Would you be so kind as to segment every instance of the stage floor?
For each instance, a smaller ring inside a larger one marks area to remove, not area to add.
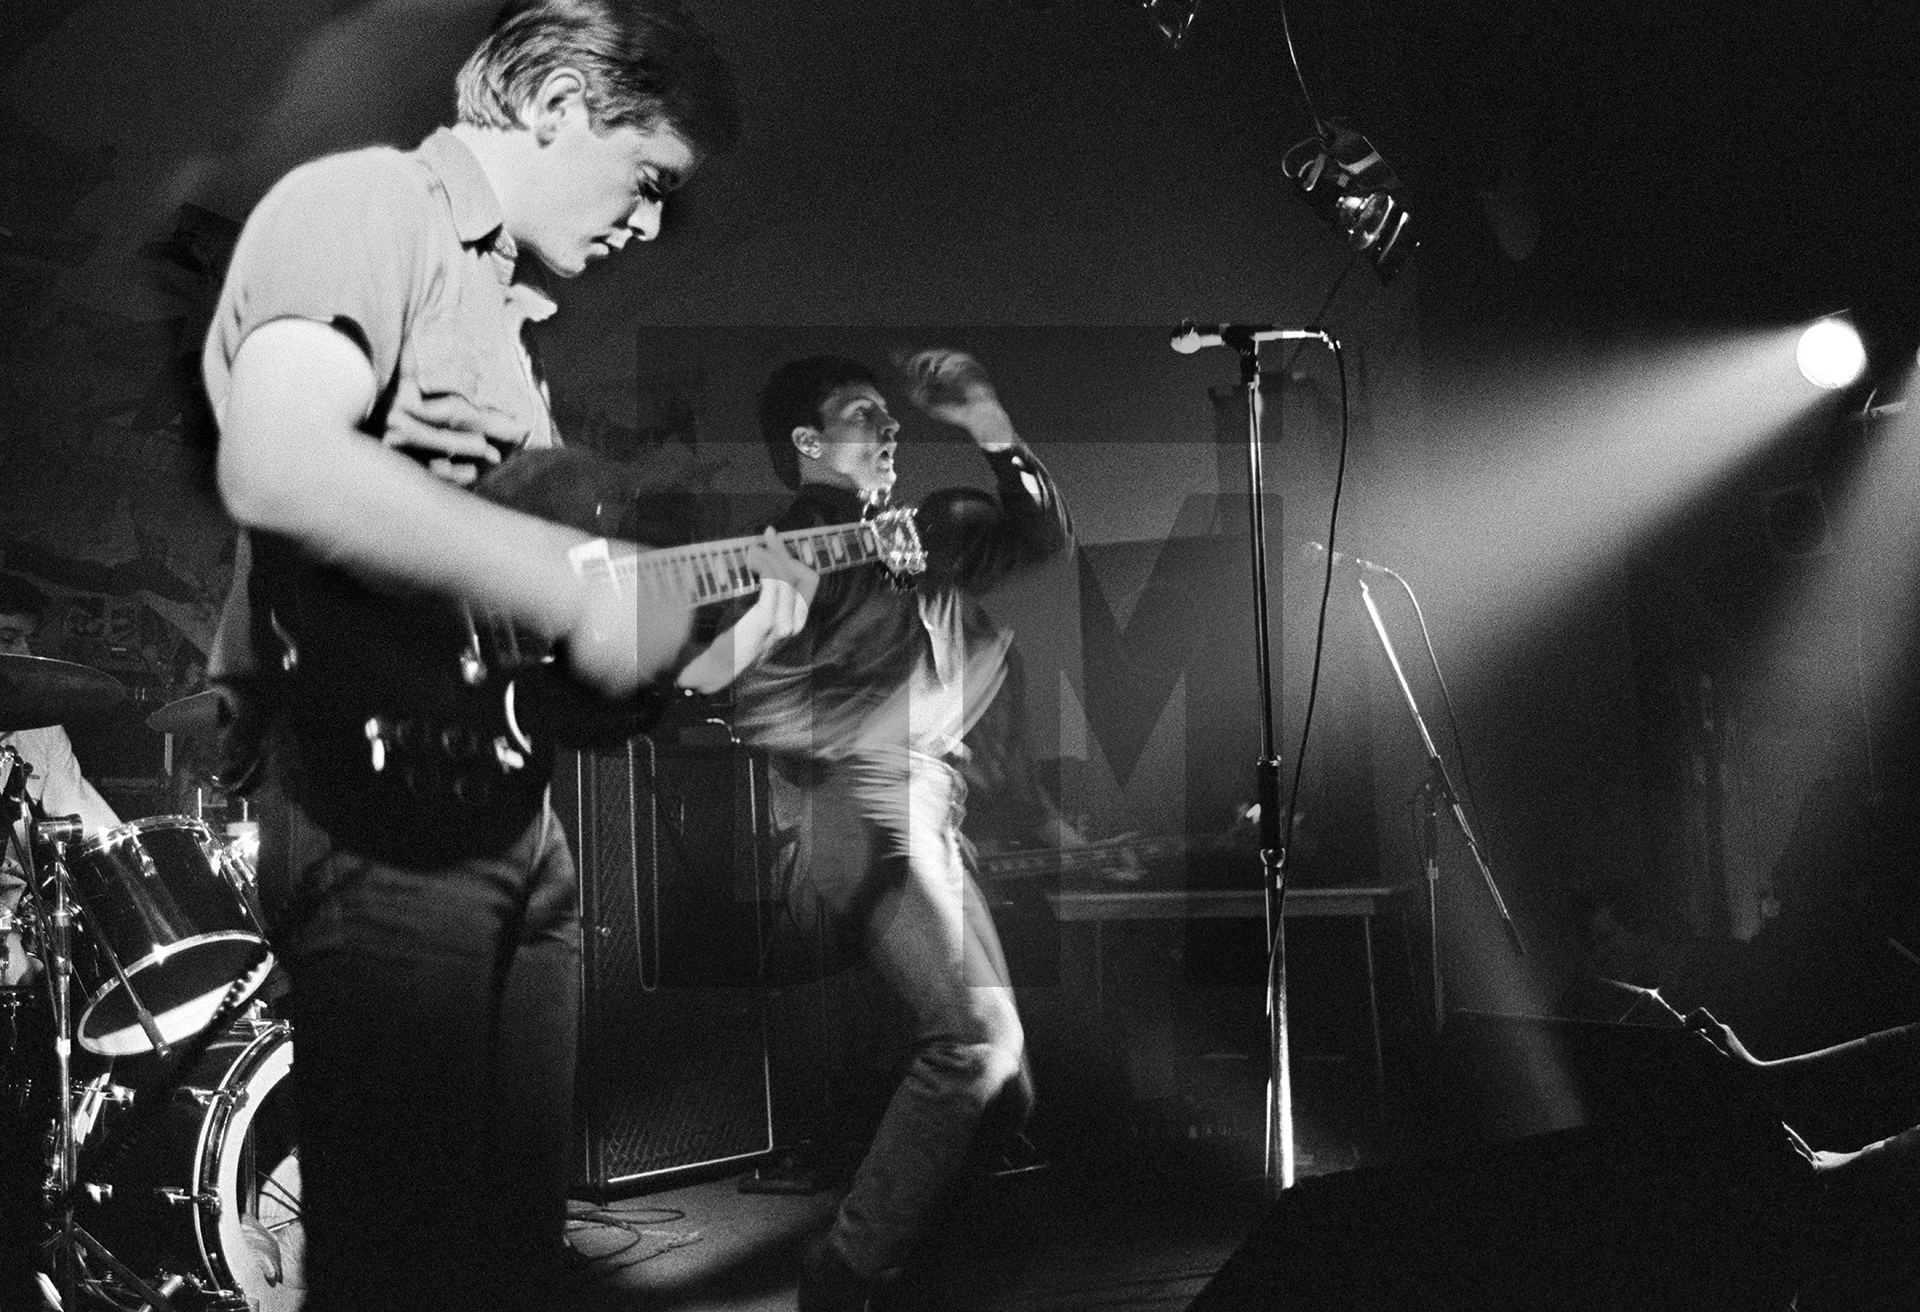
[[[1266,1205],[1261,1182],[1197,1160],[1186,1167],[1144,1160],[1130,1182],[1118,1160],[1100,1166],[1055,1163],[1043,1171],[986,1182],[937,1242],[947,1298],[954,1307],[975,1312],[1013,1312],[1122,1306],[1147,1312],[1177,1312],[1189,1303],[1250,1230]],[[827,1225],[841,1192],[834,1188],[803,1196],[743,1193],[735,1176],[600,1205],[575,1202],[568,1237],[578,1257],[566,1306],[569,1312],[682,1309],[686,1312],[790,1312],[804,1246]]]

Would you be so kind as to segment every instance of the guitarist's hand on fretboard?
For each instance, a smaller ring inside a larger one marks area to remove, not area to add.
[[[691,628],[692,606],[685,597],[673,592],[623,586],[609,571],[605,576],[585,578],[581,610],[564,638],[565,656],[571,673],[588,687],[609,698],[621,699],[668,676],[682,651]],[[614,553],[636,554],[629,548],[613,547]]]
[[[746,553],[746,565],[761,581],[755,604],[732,626],[720,634],[708,648],[693,659],[675,678],[678,686],[708,695],[724,688],[779,643],[802,630],[819,580],[819,573],[791,557],[771,527]]]
[[[545,570],[539,621],[525,628],[476,604],[390,594],[367,586],[351,573],[289,550],[255,571],[265,603],[259,617],[274,639],[275,702],[311,776],[327,780],[312,800],[330,811],[324,823],[395,859],[426,860],[506,842],[540,801],[556,748],[617,742],[645,728],[666,696],[687,644],[692,609],[766,593],[746,613],[752,625],[732,634],[700,688],[722,687],[753,658],[803,627],[816,573],[877,567],[895,579],[917,576],[926,566],[910,508],[881,512],[861,521],[647,550],[607,537],[606,508],[619,505],[631,481],[620,467],[584,449],[542,448],[515,453],[473,486],[475,496],[558,528],[567,563],[562,579]],[[447,417],[451,411],[417,407],[409,414]]]

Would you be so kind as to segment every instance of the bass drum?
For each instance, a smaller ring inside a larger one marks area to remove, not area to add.
[[[291,1028],[284,1023],[247,1019],[211,1043],[172,1097],[89,1182],[107,1185],[103,1199],[81,1206],[81,1223],[121,1261],[153,1284],[184,1276],[186,1287],[210,1298],[223,1292],[243,1294],[259,1312],[291,1312],[304,1302],[300,1183],[289,1073],[293,1055]],[[151,1058],[118,1063],[112,1081],[137,1087],[152,1075],[122,1068],[151,1066]],[[111,1134],[122,1113],[108,1105],[85,1132],[91,1140]],[[91,1097],[82,1096],[82,1119],[89,1117]],[[190,1300],[184,1288],[175,1298]]]

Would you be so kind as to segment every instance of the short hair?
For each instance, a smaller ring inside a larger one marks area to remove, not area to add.
[[[455,79],[458,120],[473,126],[504,128],[521,127],[520,110],[554,70],[571,66],[586,78],[585,100],[593,130],[671,128],[703,157],[723,153],[736,142],[741,126],[732,71],[707,32],[673,0],[509,0]]]
[[[13,615],[31,615],[37,623],[42,620],[50,604],[50,599],[40,588],[14,575],[0,575],[0,614]]]
[[[864,364],[844,356],[822,355],[791,361],[777,369],[760,391],[757,403],[758,424],[775,472],[786,486],[797,489],[800,484],[799,455],[791,440],[793,428],[803,425],[822,427],[824,418],[820,409],[828,397],[839,388],[862,382],[879,390],[878,378]]]

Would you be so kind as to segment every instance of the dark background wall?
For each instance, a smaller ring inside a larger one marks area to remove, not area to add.
[[[1780,17],[1721,2],[1684,9],[1631,0],[1577,10],[1508,1],[1295,3],[1292,33],[1317,109],[1369,134],[1404,175],[1423,250],[1389,286],[1351,264],[1339,239],[1293,195],[1278,160],[1313,124],[1286,62],[1278,5],[1207,0],[1176,52],[1127,0],[711,0],[693,6],[735,58],[749,133],[671,204],[662,240],[562,291],[563,310],[542,337],[562,418],[582,439],[728,495],[722,518],[771,490],[743,437],[744,389],[781,355],[848,343],[864,354],[945,337],[981,351],[1067,481],[1103,601],[1121,629],[1147,594],[1162,542],[1234,537],[1231,507],[1244,485],[1229,359],[1175,357],[1160,344],[1187,314],[1206,320],[1324,321],[1347,343],[1354,423],[1341,541],[1397,566],[1423,591],[1477,784],[1478,820],[1535,952],[1527,963],[1506,955],[1478,885],[1456,848],[1448,852],[1452,957],[1486,969],[1463,971],[1464,1001],[1538,1001],[1580,950],[1588,897],[1652,888],[1696,915],[1687,932],[1728,937],[1728,917],[1701,901],[1683,835],[1749,835],[1742,859],[1769,877],[1785,828],[1735,824],[1680,782],[1721,740],[1694,742],[1700,708],[1671,693],[1713,677],[1766,670],[1762,618],[1791,603],[1836,644],[1847,616],[1819,606],[1837,587],[1770,552],[1753,515],[1771,487],[1834,477],[1835,430],[1811,428],[1675,513],[1632,550],[1595,560],[1576,587],[1512,567],[1556,530],[1525,514],[1523,493],[1465,506],[1462,480],[1493,484],[1511,463],[1490,454],[1475,406],[1531,396],[1555,368],[1582,367],[1630,344],[1785,322],[1850,305],[1864,314],[1876,345],[1911,354],[1916,267],[1908,221],[1914,122],[1902,109],[1911,23],[1893,4],[1809,7]],[[0,488],[3,564],[49,583],[64,607],[50,653],[110,668],[156,702],[195,688],[231,536],[206,488],[209,435],[192,390],[195,350],[230,228],[288,165],[372,141],[410,144],[447,114],[447,80],[492,7],[484,2],[209,4],[204,0],[12,6],[0,25],[0,432],[7,476]],[[1087,729],[1086,589],[1079,574],[999,602],[1035,653],[1029,713],[1042,750],[1080,761],[1108,806],[1142,805],[1153,829],[1210,825],[1214,799],[1191,797],[1187,779],[1196,743],[1241,757],[1250,710],[1195,731],[1195,682],[1169,694],[1127,775],[1108,759],[1114,733]],[[1411,870],[1406,797],[1421,775],[1417,742],[1349,589],[1332,609],[1327,760],[1363,761],[1368,843],[1339,846],[1341,878],[1404,878]],[[1268,457],[1283,501],[1283,745],[1300,720],[1318,579],[1290,550],[1324,534],[1339,433],[1332,361],[1319,354],[1269,356],[1279,402]],[[1831,771],[1804,765],[1804,745],[1851,733],[1839,707],[1788,707],[1742,793],[1752,813],[1796,810]],[[1225,635],[1246,620],[1241,562],[1210,577]],[[1151,690],[1171,682],[1165,656],[1144,643],[1131,671]],[[969,477],[952,447],[923,433],[933,475]],[[1884,764],[1903,740],[1897,691],[1879,720]],[[1559,588],[1558,603],[1514,621],[1531,588]],[[1245,692],[1219,683],[1199,688],[1207,715]],[[1749,679],[1747,703],[1778,705],[1777,683]],[[700,423],[690,442],[673,407],[696,396]],[[1251,661],[1251,638],[1213,653],[1213,665]],[[1391,614],[1404,658],[1418,635],[1406,611]],[[1903,640],[1889,617],[1871,640],[1896,652]]]

